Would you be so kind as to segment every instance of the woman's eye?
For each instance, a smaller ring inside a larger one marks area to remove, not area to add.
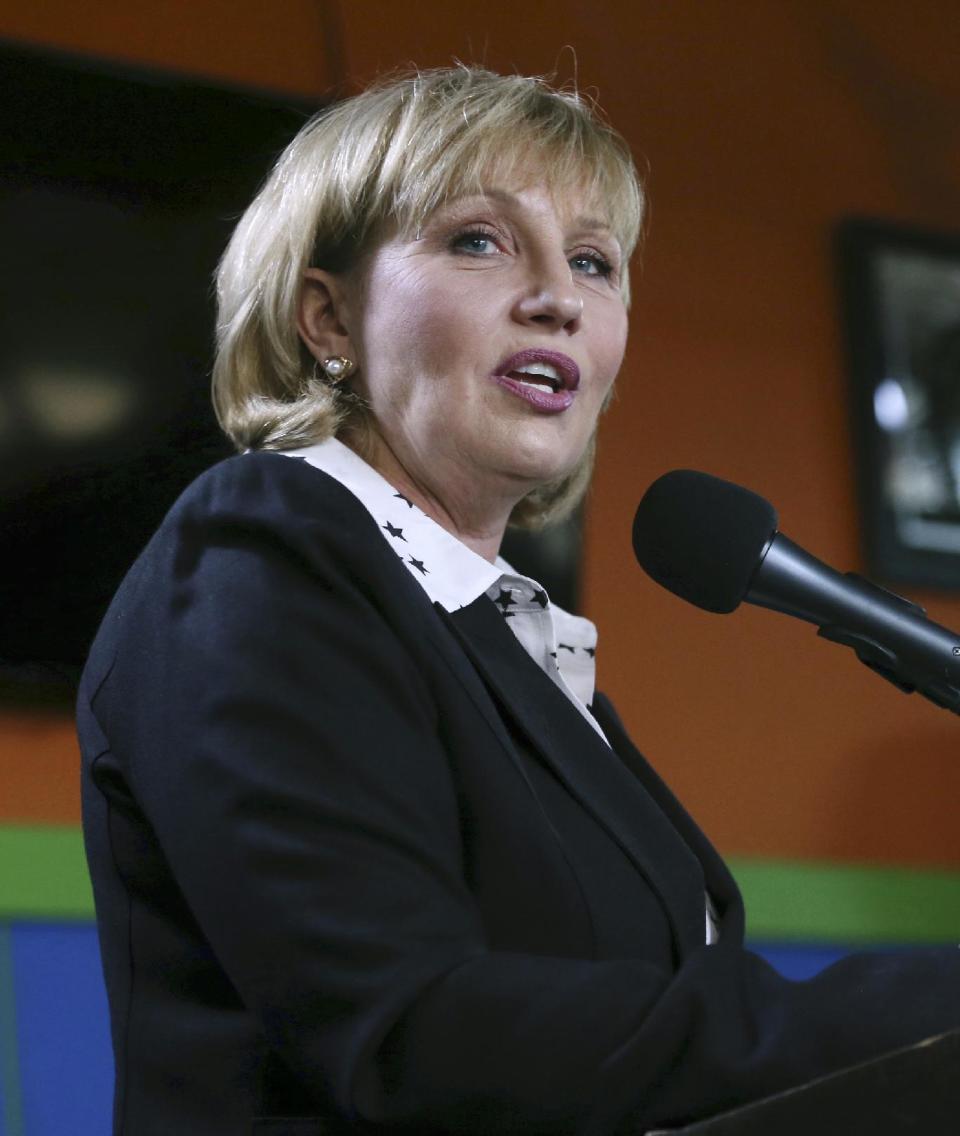
[[[453,240],[452,246],[455,250],[476,256],[490,256],[498,251],[495,238],[491,234],[477,230],[458,234]]]
[[[606,259],[598,253],[592,252],[581,252],[573,255],[569,260],[572,269],[578,273],[605,277],[610,275],[612,271],[612,266]]]

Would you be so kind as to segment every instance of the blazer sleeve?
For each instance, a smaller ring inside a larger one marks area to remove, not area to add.
[[[704,1115],[960,1022],[960,965],[944,952],[843,962],[809,983],[792,984],[738,946],[704,947],[671,974],[639,958],[602,961],[492,953],[463,875],[458,801],[432,691],[413,653],[362,576],[373,532],[358,531],[355,512],[335,493],[321,517],[310,519],[287,497],[305,472],[278,479],[257,459],[239,458],[230,477],[211,475],[178,508],[107,619],[116,649],[93,706],[136,800],[164,852],[170,871],[227,975],[276,1048],[323,1107],[351,1120],[460,1132],[611,1132],[626,1121],[643,1127]],[[277,520],[298,510],[297,526]]]

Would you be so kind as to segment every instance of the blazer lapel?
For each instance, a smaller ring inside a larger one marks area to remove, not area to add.
[[[591,709],[618,756],[630,771],[645,787],[697,857],[703,869],[707,888],[716,905],[719,918],[719,928],[724,937],[742,941],[745,928],[744,906],[739,889],[725,862],[704,833],[688,813],[656,771],[633,744],[609,699],[598,691]]]
[[[466,651],[499,706],[523,732],[530,746],[622,848],[658,896],[670,921],[680,957],[704,943],[704,874],[696,856],[651,795],[612,752],[561,691],[528,655],[486,596],[451,614],[436,608]]]

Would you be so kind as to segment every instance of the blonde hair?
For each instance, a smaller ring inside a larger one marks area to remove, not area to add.
[[[348,425],[362,437],[368,412],[360,397],[324,382],[297,331],[296,314],[305,270],[313,265],[338,274],[356,268],[391,226],[413,233],[436,208],[453,197],[480,190],[489,179],[528,166],[534,154],[548,189],[576,188],[603,205],[626,261],[637,243],[645,204],[634,165],[626,143],[577,92],[552,89],[544,80],[460,66],[390,78],[315,115],[289,144],[236,228],[217,271],[217,350],[213,370],[213,399],[219,422],[238,449],[292,449],[324,440]],[[594,446],[592,441],[577,467],[561,481],[538,488],[517,504],[510,524],[533,529],[570,511],[584,493],[591,474]],[[621,274],[624,299],[630,300],[627,269]]]

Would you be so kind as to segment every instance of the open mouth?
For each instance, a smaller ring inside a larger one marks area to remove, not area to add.
[[[503,361],[496,373],[529,388],[546,393],[555,394],[561,391],[576,391],[580,381],[579,369],[574,360],[560,353],[540,350],[526,350],[516,354]]]
[[[501,386],[539,412],[550,414],[562,413],[572,407],[580,381],[579,367],[570,357],[559,353],[540,350],[525,350],[509,357],[500,364],[497,370],[491,377]]]
[[[528,387],[554,393],[563,388],[562,380],[558,372],[552,366],[537,363],[514,369],[509,372],[507,376]]]

